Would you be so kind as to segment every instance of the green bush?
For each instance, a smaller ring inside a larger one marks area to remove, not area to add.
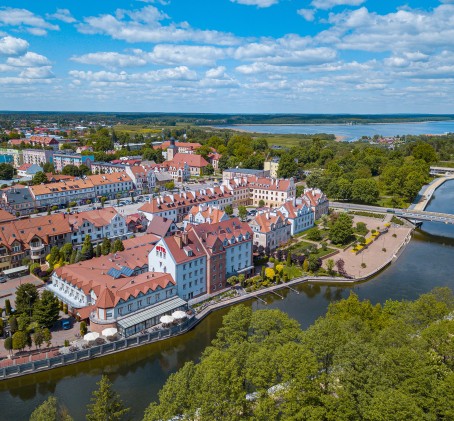
[[[87,332],[87,326],[85,321],[82,321],[80,324],[80,333],[82,336],[86,334]]]

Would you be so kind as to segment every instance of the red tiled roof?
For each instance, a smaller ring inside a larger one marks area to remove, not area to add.
[[[166,161],[173,165],[181,165],[185,163],[187,163],[189,167],[196,167],[201,168],[205,167],[209,164],[208,163],[201,155],[195,154],[191,154],[177,153],[171,161]]]

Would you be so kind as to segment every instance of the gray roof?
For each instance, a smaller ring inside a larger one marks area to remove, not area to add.
[[[157,172],[156,174],[155,172],[156,178],[157,180],[162,182],[163,181],[172,181],[173,179],[171,175],[167,173],[163,172]]]
[[[164,301],[159,304],[150,307],[144,310],[125,317],[117,321],[118,326],[125,329],[146,321],[158,316],[169,314],[178,309],[187,307],[187,302],[179,297],[175,297]]]
[[[230,168],[223,171],[226,172],[241,173],[251,175],[263,174],[264,172],[264,170],[251,169],[241,168]]]
[[[17,188],[17,189],[13,187],[4,191],[5,196],[6,195],[8,203],[13,204],[32,202],[33,202],[33,199],[31,194],[28,188]]]

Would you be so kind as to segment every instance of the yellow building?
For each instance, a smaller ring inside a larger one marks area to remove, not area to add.
[[[277,178],[277,174],[279,165],[279,157],[273,157],[275,158],[271,158],[268,162],[268,160],[264,162],[264,170],[266,171],[270,171],[270,177],[273,178]]]

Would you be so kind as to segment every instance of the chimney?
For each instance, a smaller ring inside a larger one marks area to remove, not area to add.
[[[182,240],[184,246],[185,244],[185,247],[188,243],[188,235],[187,231],[183,231],[182,236]]]
[[[181,233],[182,232],[178,231],[176,232],[174,237],[177,244],[180,249],[182,249],[183,245]]]

